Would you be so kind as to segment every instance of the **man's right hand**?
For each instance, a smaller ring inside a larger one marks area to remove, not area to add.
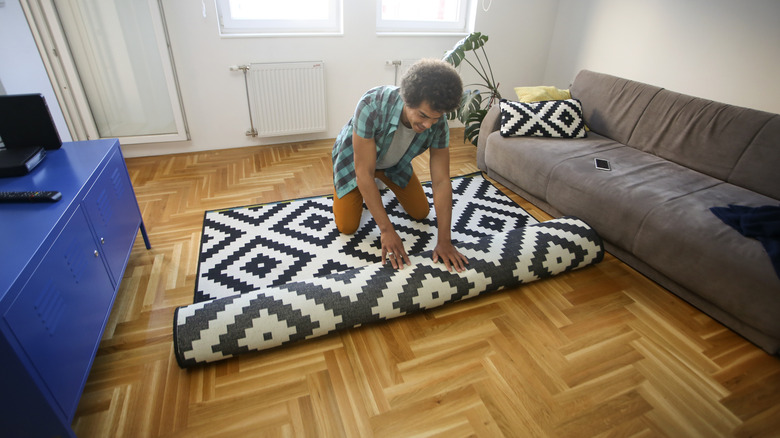
[[[389,260],[395,269],[403,268],[404,264],[410,265],[410,261],[404,249],[402,240],[395,231],[383,205],[375,180],[376,160],[377,156],[375,140],[361,137],[353,132],[353,150],[357,183],[365,204],[375,221],[381,233],[382,264]]]
[[[380,238],[382,249],[382,264],[385,264],[389,260],[394,269],[403,269],[404,265],[411,266],[411,263],[403,245],[403,242],[400,237],[394,229],[392,229],[381,232]]]

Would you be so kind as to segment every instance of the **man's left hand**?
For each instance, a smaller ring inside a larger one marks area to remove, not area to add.
[[[467,258],[458,251],[450,242],[446,243],[440,243],[435,246],[432,256],[433,262],[437,264],[440,258],[449,272],[451,272],[453,267],[455,268],[457,272],[461,272],[465,270],[468,263]]]

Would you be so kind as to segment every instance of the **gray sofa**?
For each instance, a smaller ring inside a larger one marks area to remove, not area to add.
[[[478,166],[485,173],[555,217],[572,214],[587,222],[601,235],[609,252],[774,356],[780,352],[780,280],[761,242],[747,238],[715,216],[709,208],[735,204],[754,207],[780,205],[780,115],[724,104],[609,75],[582,70],[570,87],[572,97],[581,101],[585,123],[590,129],[585,139],[564,139],[536,137],[502,137],[498,131],[501,116],[498,105],[493,106],[482,122],[477,151]],[[596,170],[593,158],[609,159],[612,171]]]

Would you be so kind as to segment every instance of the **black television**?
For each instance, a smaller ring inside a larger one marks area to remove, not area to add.
[[[6,149],[16,149],[42,147],[47,150],[57,149],[61,147],[62,142],[43,95],[39,94],[18,94],[14,95],[0,95],[0,134]]]

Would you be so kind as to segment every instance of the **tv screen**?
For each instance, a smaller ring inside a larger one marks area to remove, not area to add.
[[[0,135],[7,149],[42,147],[49,150],[61,148],[62,143],[44,97],[40,94],[21,94],[17,95],[0,95]]]

